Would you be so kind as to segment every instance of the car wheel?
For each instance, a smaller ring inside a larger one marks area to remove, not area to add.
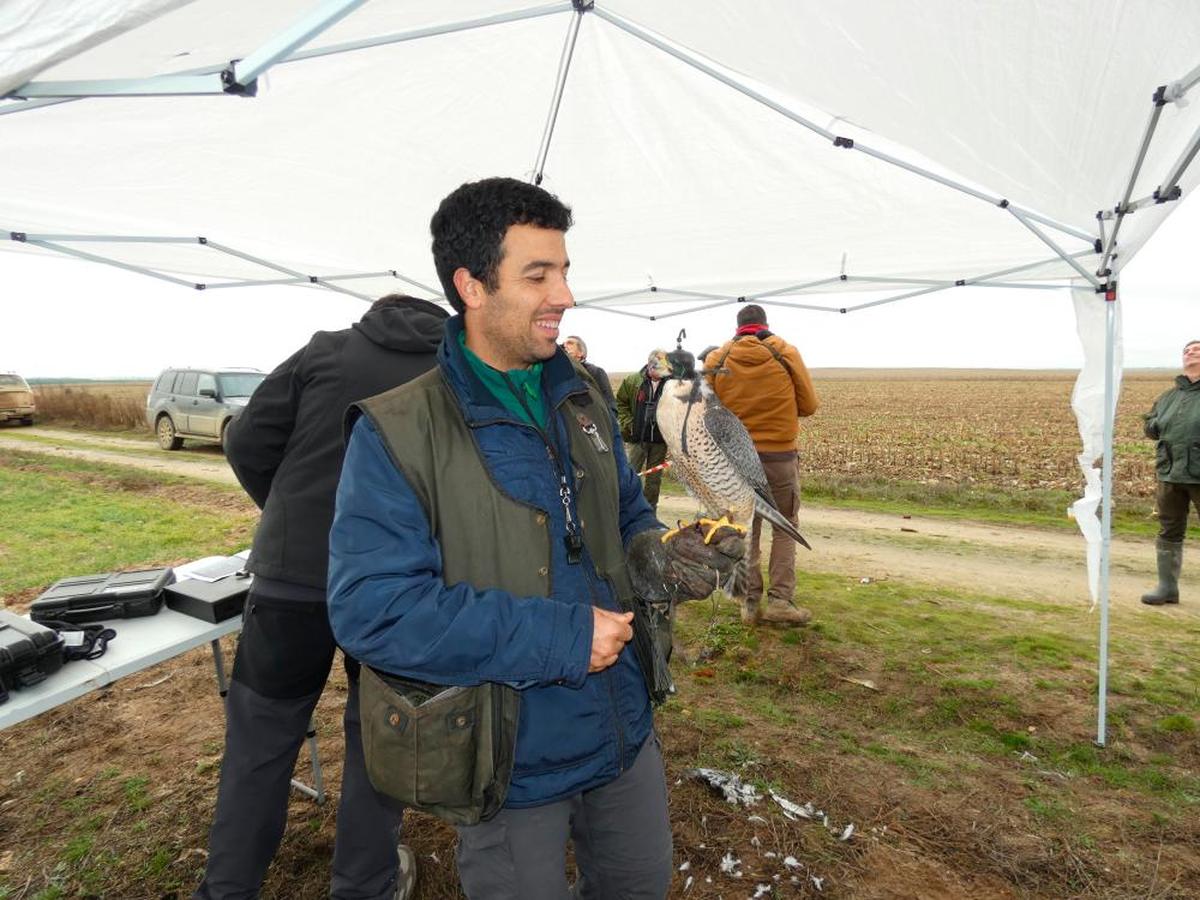
[[[34,419],[31,415],[22,419],[22,424],[26,426],[32,426],[34,423]]]
[[[156,435],[159,446],[165,450],[172,451],[180,449],[184,443],[178,436],[174,425],[169,415],[163,415],[158,419],[156,427]]]

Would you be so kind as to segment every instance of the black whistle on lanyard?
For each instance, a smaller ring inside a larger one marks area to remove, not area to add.
[[[582,560],[583,543],[582,539],[577,533],[573,532],[564,536],[564,543],[566,548],[567,560],[568,564],[577,564]]]

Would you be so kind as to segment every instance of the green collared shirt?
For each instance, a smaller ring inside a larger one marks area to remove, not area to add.
[[[515,369],[502,372],[490,366],[476,355],[465,343],[465,331],[459,333],[459,342],[470,368],[504,408],[525,422],[545,429],[548,419],[546,408],[542,398],[541,378],[543,362],[534,363],[529,369]],[[538,418],[536,422],[531,419],[526,407]],[[519,393],[524,402],[517,398]]]

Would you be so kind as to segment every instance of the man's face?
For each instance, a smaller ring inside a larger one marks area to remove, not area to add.
[[[1183,370],[1193,381],[1200,377],[1200,342],[1190,344],[1184,349],[1182,357]]]
[[[502,243],[502,259],[498,269],[496,290],[488,292],[481,285],[478,300],[467,303],[467,345],[488,364],[500,370],[524,368],[553,356],[556,351],[562,314],[575,303],[567,281],[569,265],[564,232],[528,225],[509,226]]]
[[[584,356],[579,346],[578,342],[569,338],[563,342],[563,350],[569,357],[577,362],[583,362]]]

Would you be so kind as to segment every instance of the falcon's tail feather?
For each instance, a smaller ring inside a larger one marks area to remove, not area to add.
[[[797,529],[778,510],[756,497],[755,502],[755,512],[771,523],[773,527],[781,531],[798,543],[810,550],[812,549],[809,543]]]

